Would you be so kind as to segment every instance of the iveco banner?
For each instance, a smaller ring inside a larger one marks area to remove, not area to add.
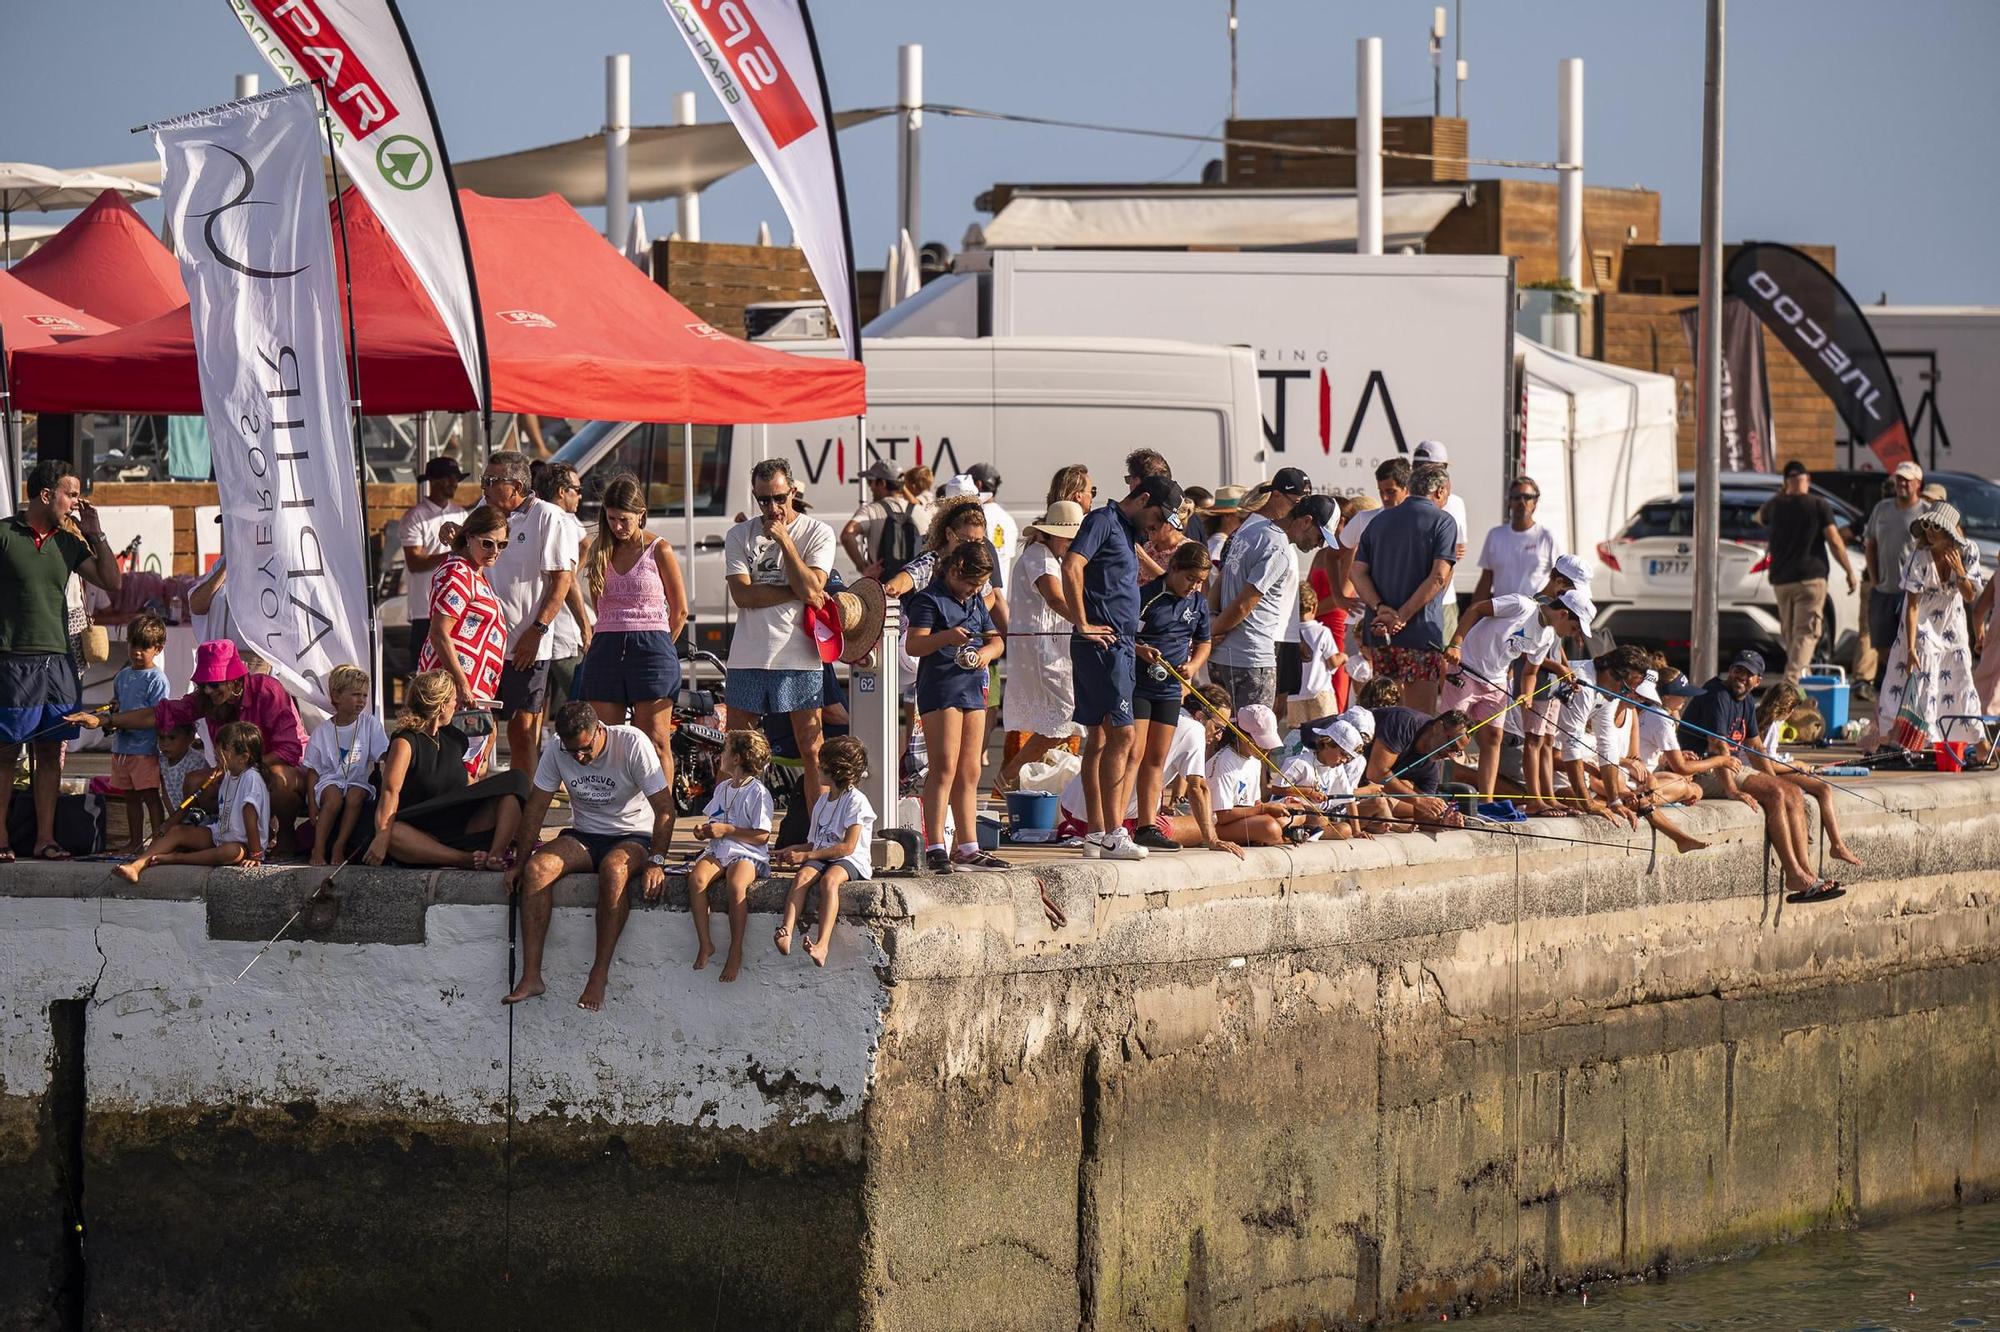
[[[1866,442],[1887,470],[1913,457],[1900,394],[1877,339],[1858,306],[1831,273],[1807,255],[1787,245],[1752,243],[1743,245],[1727,269],[1728,286],[1786,346],[1826,392],[1854,438]]]
[[[459,351],[475,397],[483,409],[489,405],[484,342],[471,259],[444,143],[415,54],[393,0],[228,0],[230,7],[277,74],[289,84],[321,84],[333,119],[332,134],[340,165],[371,206],[425,288]]]
[[[340,287],[332,243],[317,109],[309,89],[292,88],[152,127],[163,165],[162,198],[186,287],[207,430],[211,439],[229,569],[230,612],[239,630],[288,685],[327,706],[326,673],[335,665],[370,661],[364,540],[341,341]]]
[[[1732,297],[1724,299],[1722,324],[1721,435],[1721,469],[1727,472],[1767,472],[1776,470],[1777,453],[1761,329],[1758,320],[1742,302]],[[1699,307],[1689,307],[1681,312],[1682,327],[1695,360],[1699,362]]]
[[[848,358],[860,359],[858,308],[853,278],[854,264],[838,150],[826,89],[805,0],[663,0],[707,80],[762,169],[792,223],[796,239],[833,314]]]

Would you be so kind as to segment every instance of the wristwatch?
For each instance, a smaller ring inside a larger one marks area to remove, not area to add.
[[[651,866],[664,870],[668,868],[670,863],[668,857],[661,853],[653,853],[649,858],[647,863]]]

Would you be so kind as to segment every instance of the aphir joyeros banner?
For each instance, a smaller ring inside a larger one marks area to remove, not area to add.
[[[162,196],[189,297],[202,397],[222,509],[230,610],[238,629],[289,686],[325,706],[325,675],[336,664],[369,662],[364,538],[341,340],[341,309],[315,102],[309,88],[294,87],[151,127],[163,165]]]

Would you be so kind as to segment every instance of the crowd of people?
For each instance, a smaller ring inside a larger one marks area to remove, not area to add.
[[[168,697],[160,617],[134,613],[110,707],[84,710],[67,636],[65,586],[76,577],[116,598],[121,576],[92,509],[64,463],[36,465],[20,513],[0,526],[0,763],[33,752],[36,857],[66,859],[53,825],[63,746],[82,726],[111,732],[113,783],[128,805],[127,879],[159,864],[237,865],[284,857],[496,871],[522,900],[524,967],[508,1003],[541,994],[552,884],[569,873],[597,876],[596,954],[579,1003],[599,1008],[633,891],[653,898],[686,872],[701,969],[715,957],[707,895],[719,885],[729,932],[720,980],[741,974],[749,887],[775,867],[795,876],[774,948],[789,955],[809,897],[818,915],[802,951],[824,964],[844,883],[872,876],[875,811],[859,788],[871,761],[921,773],[922,863],[933,874],[1005,867],[977,838],[981,795],[1005,795],[1031,770],[1065,772],[1059,830],[1088,858],[1130,860],[1197,847],[1222,850],[1582,813],[1656,830],[1683,851],[1703,847],[1668,812],[1704,799],[1737,799],[1760,810],[1791,890],[1811,897],[1834,889],[1811,865],[1805,801],[1817,802],[1830,854],[1852,863],[1828,784],[1778,757],[1787,729],[1811,710],[1796,684],[1839,535],[1796,466],[1766,515],[1791,657],[1764,694],[1765,662],[1751,651],[1699,686],[1634,646],[1594,651],[1590,568],[1535,518],[1541,490],[1527,475],[1508,483],[1505,521],[1482,535],[1467,532],[1445,445],[1432,441],[1377,467],[1375,495],[1330,496],[1290,465],[1256,486],[1183,487],[1159,452],[1135,449],[1104,493],[1083,463],[1058,470],[1036,520],[1014,531],[988,464],[951,479],[874,464],[863,475],[871,497],[839,530],[810,514],[783,458],[757,463],[746,515],[724,541],[727,593],[736,611],[725,692],[726,738],[691,864],[674,860],[673,725],[688,601],[674,548],[646,530],[647,493],[630,475],[607,483],[593,532],[575,516],[583,490],[573,469],[502,451],[487,459],[475,508],[457,506],[458,465],[435,459],[402,529],[416,660],[389,726],[369,707],[377,685],[358,664],[335,668],[322,683],[325,717],[309,734],[296,700],[229,629],[218,576],[195,587],[216,603],[185,697]],[[1906,464],[1867,527],[1872,620],[1887,649],[1881,708],[1884,739],[1915,748],[1953,711],[1978,712],[2000,678],[1967,627],[2000,615],[1991,586],[1950,505],[1921,500],[1921,476]],[[857,598],[834,567],[843,549],[866,587],[898,599],[909,752],[871,755],[844,731],[844,697],[819,640],[831,601]],[[766,779],[777,747],[800,766],[802,816],[787,839]],[[1462,614],[1452,588],[1469,549],[1480,572]],[[985,764],[995,691],[1006,741],[996,771]],[[541,840],[556,800],[568,802],[569,825]],[[2,836],[12,783],[0,787]]]

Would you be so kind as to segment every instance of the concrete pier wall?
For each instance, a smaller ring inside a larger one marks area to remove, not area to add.
[[[507,967],[506,914],[492,876],[348,872],[334,930],[280,942],[238,986],[230,981],[318,879],[304,872],[170,871],[116,894],[101,867],[11,866],[0,885],[0,1326],[59,1327],[65,1298],[93,1327],[455,1325],[490,1316],[682,1327],[817,1327],[1272,1328],[1350,1325],[1448,1310],[1497,1294],[1693,1260],[1766,1239],[2000,1193],[2000,1158],[1984,1143],[2000,1111],[2000,779],[1883,782],[1838,807],[1867,868],[1838,902],[1790,906],[1765,868],[1758,819],[1735,803],[1684,814],[1716,847],[1681,858],[1598,822],[1536,821],[1528,830],[1592,839],[1588,847],[1467,833],[1119,864],[1075,861],[1035,873],[878,880],[848,893],[829,968],[777,956],[768,943],[781,887],[756,890],[748,968],[735,986],[694,971],[684,899],[633,913],[604,1014],[573,1007],[590,956],[590,884],[562,884],[542,1001],[507,1015],[497,1002]],[[1044,886],[1069,917],[1057,930],[1041,910]],[[82,1246],[65,1241],[65,1208],[81,1212]]]

